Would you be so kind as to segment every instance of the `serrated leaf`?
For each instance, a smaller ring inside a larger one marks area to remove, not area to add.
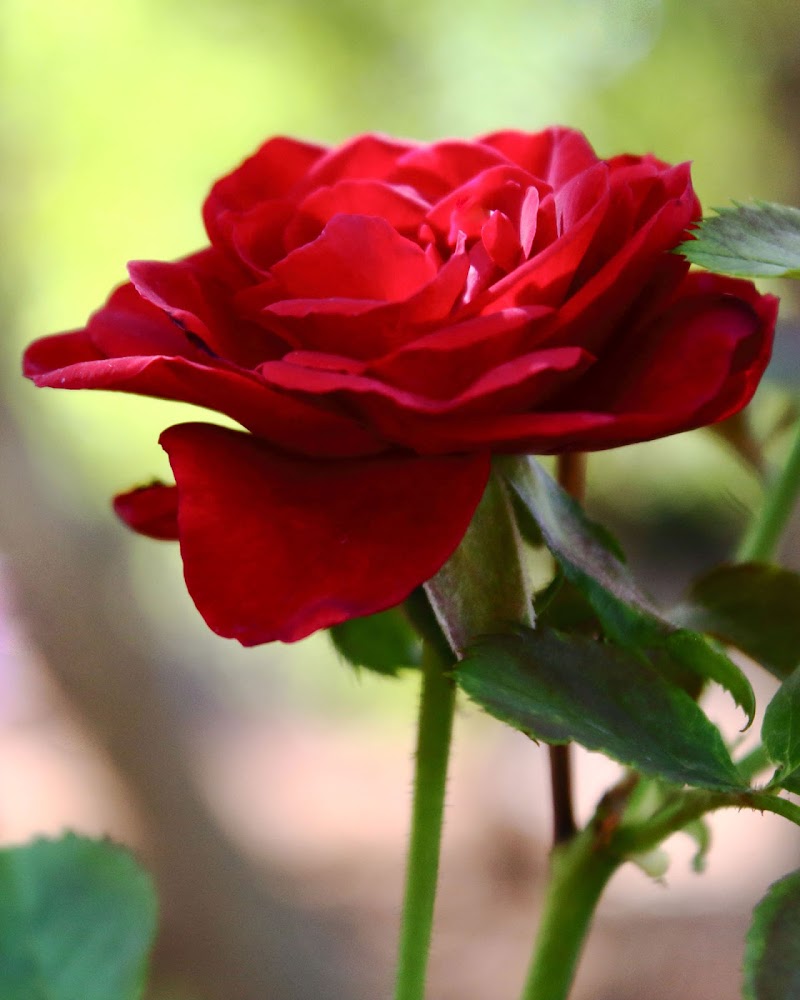
[[[438,621],[454,652],[459,654],[473,638],[513,623],[532,624],[534,614],[530,586],[522,555],[522,543],[506,484],[493,474],[470,525],[459,547],[438,573],[423,586]]]
[[[543,537],[568,581],[586,598],[600,621],[607,638],[643,657],[647,651],[661,651],[677,665],[694,673],[703,680],[712,680],[724,687],[746,714],[748,726],[755,715],[755,697],[749,681],[739,668],[720,650],[713,647],[700,635],[677,627],[665,618],[648,596],[641,590],[620,555],[618,547],[606,530],[590,521],[580,507],[534,459],[501,459],[499,468],[539,525]],[[658,666],[663,657],[652,657],[653,665]]]
[[[773,884],[754,910],[752,923],[746,938],[744,961],[744,1000],[796,1000],[800,995],[800,877],[799,870]]]
[[[39,839],[28,845],[0,850],[0,995],[6,1000],[138,1000],[143,992],[149,952],[155,933],[157,906],[152,882],[124,848],[106,841],[96,841],[70,834],[58,840]]]
[[[599,751],[627,766],[676,784],[727,790],[744,787],[717,730],[687,693],[666,682],[656,670],[628,651],[578,635],[567,636],[548,629],[519,629],[510,634],[493,636],[472,645],[456,673],[457,682],[470,698],[491,714],[536,739],[552,743],[577,742],[589,749]]]
[[[597,635],[601,632],[600,623],[592,607],[582,593],[571,583],[564,578],[563,572],[559,569],[551,582],[534,595],[534,605],[537,621],[540,625],[550,627],[563,632],[578,632]]]
[[[800,784],[800,668],[797,668],[782,684],[767,707],[762,726],[762,741],[772,761],[778,766],[779,770],[772,783],[789,788]]]
[[[671,616],[690,628],[712,634],[736,647],[761,664],[782,681],[800,664],[800,574],[765,563],[744,563],[719,567],[694,582],[685,600]]]
[[[337,652],[353,666],[366,668],[383,675],[396,676],[400,668],[420,665],[421,643],[401,608],[393,608],[386,611],[344,622],[329,629],[329,636]]]
[[[790,206],[758,201],[749,205],[734,203],[734,207],[716,209],[718,214],[703,220],[693,234],[695,238],[687,241],[677,248],[676,252],[684,255],[689,261],[714,271],[734,276],[751,277],[787,277],[800,278],[800,209]]]

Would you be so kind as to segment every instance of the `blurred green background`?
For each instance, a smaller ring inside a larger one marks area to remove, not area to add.
[[[162,428],[186,418],[179,406],[125,396],[37,391],[18,376],[20,351],[35,336],[79,326],[124,276],[127,259],[180,257],[204,243],[199,207],[211,183],[272,134],[283,133],[334,143],[368,129],[425,139],[512,127],[532,130],[558,122],[583,129],[601,155],[651,151],[669,161],[692,160],[696,188],[705,207],[754,198],[800,203],[800,8],[795,0],[465,0],[373,0],[191,0],[3,0],[0,4],[0,309],[4,330],[0,379],[6,427],[23,437],[26,457],[58,510],[91,532],[114,530],[127,547],[115,573],[133,581],[136,597],[122,606],[120,577],[109,573],[107,601],[134,629],[153,633],[163,654],[198,668],[200,687],[239,710],[268,702],[275,709],[372,719],[379,732],[407,732],[414,686],[355,678],[332,660],[324,636],[293,647],[246,651],[208,634],[184,593],[176,549],[130,536],[112,524],[109,495],[170,472],[156,442]],[[598,516],[609,519],[632,547],[634,560],[657,593],[676,594],[683,574],[725,556],[761,491],[755,476],[718,438],[699,433],[592,458],[590,501]],[[796,302],[783,285],[784,347],[753,409],[753,422],[774,461],[782,454],[781,422],[800,384]],[[7,466],[1,473],[8,483],[19,471]]]

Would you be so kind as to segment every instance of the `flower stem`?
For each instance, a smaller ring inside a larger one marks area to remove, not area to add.
[[[611,854],[598,840],[592,824],[568,842],[555,847],[551,856],[551,875],[538,932],[536,946],[520,1000],[566,1000],[573,978],[576,966],[599,899],[608,881],[620,863],[620,859]]]
[[[742,542],[738,555],[739,561],[767,561],[773,558],[784,528],[791,514],[800,492],[800,419],[795,427],[795,434],[786,463],[768,490],[763,506]]]
[[[445,672],[445,665],[430,643],[426,643],[423,654],[421,695],[419,714],[411,830],[409,844],[403,912],[400,936],[395,1000],[423,1000],[434,913],[443,820],[445,791],[455,700],[455,686]]]

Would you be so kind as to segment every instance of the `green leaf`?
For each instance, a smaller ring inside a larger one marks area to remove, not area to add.
[[[28,845],[0,850],[0,995],[6,1000],[137,1000],[143,993],[149,951],[156,928],[157,904],[151,881],[125,849],[106,841],[95,841],[70,834],[58,840],[39,839]]]
[[[766,563],[744,563],[719,567],[694,582],[684,602],[670,616],[690,628],[712,634],[741,650],[782,681],[800,664],[800,574]]]
[[[534,605],[537,621],[540,625],[550,627],[559,631],[572,633],[577,632],[597,636],[601,631],[600,623],[592,607],[580,591],[564,577],[563,571],[559,568],[552,581],[544,588],[534,595]]]
[[[665,668],[665,675],[675,678],[676,672],[665,663],[665,655],[678,667],[691,671],[703,680],[713,680],[725,688],[747,715],[748,726],[755,715],[755,697],[749,681],[738,667],[720,650],[713,647],[701,636],[676,626],[665,618],[651,600],[639,587],[622,559],[617,545],[607,531],[589,520],[580,507],[546,472],[534,459],[500,459],[499,468],[537,522],[548,547],[555,557],[566,578],[588,601],[601,623],[606,637],[643,657],[658,650],[662,656],[651,656],[652,665]]]
[[[420,665],[421,643],[402,610],[396,607],[383,612],[347,621],[329,629],[329,636],[337,652],[353,666],[366,668],[384,675],[396,676],[400,668]]]
[[[688,694],[666,682],[654,668],[625,650],[578,635],[566,636],[551,630],[519,628],[510,634],[489,637],[472,645],[456,673],[457,682],[470,698],[491,714],[536,739],[552,743],[577,742],[643,772],[674,783],[721,790],[739,789],[743,786],[718,731]]]
[[[754,910],[752,923],[746,939],[744,961],[744,1000],[796,1000],[800,995],[800,901],[800,871],[796,871],[773,884]]]
[[[795,790],[800,786],[800,668],[797,668],[782,684],[767,707],[762,726],[762,740],[771,760],[780,767],[771,784],[777,784]]]
[[[715,209],[717,215],[703,220],[693,234],[695,238],[687,241],[677,248],[676,252],[684,255],[689,261],[714,271],[734,276],[753,277],[787,277],[800,278],[800,208],[758,201],[750,205],[744,205],[734,202],[734,208]]]
[[[423,586],[440,625],[454,652],[459,654],[473,638],[515,623],[532,624],[534,612],[530,596],[531,588],[523,561],[522,544],[508,491],[503,481],[493,474],[464,538],[455,552],[438,573]]]

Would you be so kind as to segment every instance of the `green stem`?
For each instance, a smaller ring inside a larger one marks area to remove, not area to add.
[[[599,899],[607,883],[621,861],[599,842],[591,825],[570,841],[555,847],[551,855],[551,874],[537,937],[536,946],[520,1000],[566,1000],[574,975],[575,969]]]
[[[725,808],[748,808],[762,812],[772,812],[800,825],[800,807],[788,800],[767,792],[749,792],[733,793],[692,790],[677,795],[675,800],[650,819],[642,823],[620,828],[612,838],[613,853],[625,856],[646,852],[661,844],[668,837],[704,815]]]
[[[430,643],[426,643],[423,655],[423,676],[419,714],[411,830],[407,863],[406,882],[399,947],[395,1000],[423,1000],[434,913],[443,820],[445,791],[455,700],[455,689],[452,680],[446,676],[444,663]]]
[[[772,812],[800,826],[800,806],[786,799],[767,793],[754,793],[750,796],[749,803],[750,807],[759,811],[765,811]]]
[[[773,557],[785,525],[791,514],[800,491],[800,420],[798,420],[794,439],[786,463],[768,490],[761,510],[744,538],[738,554],[739,561],[767,561]]]
[[[679,792],[653,816],[640,822],[624,825],[616,831],[613,837],[614,850],[623,856],[645,853],[658,846],[671,835],[709,812],[728,807],[746,807],[748,793],[734,793],[691,790]]]

